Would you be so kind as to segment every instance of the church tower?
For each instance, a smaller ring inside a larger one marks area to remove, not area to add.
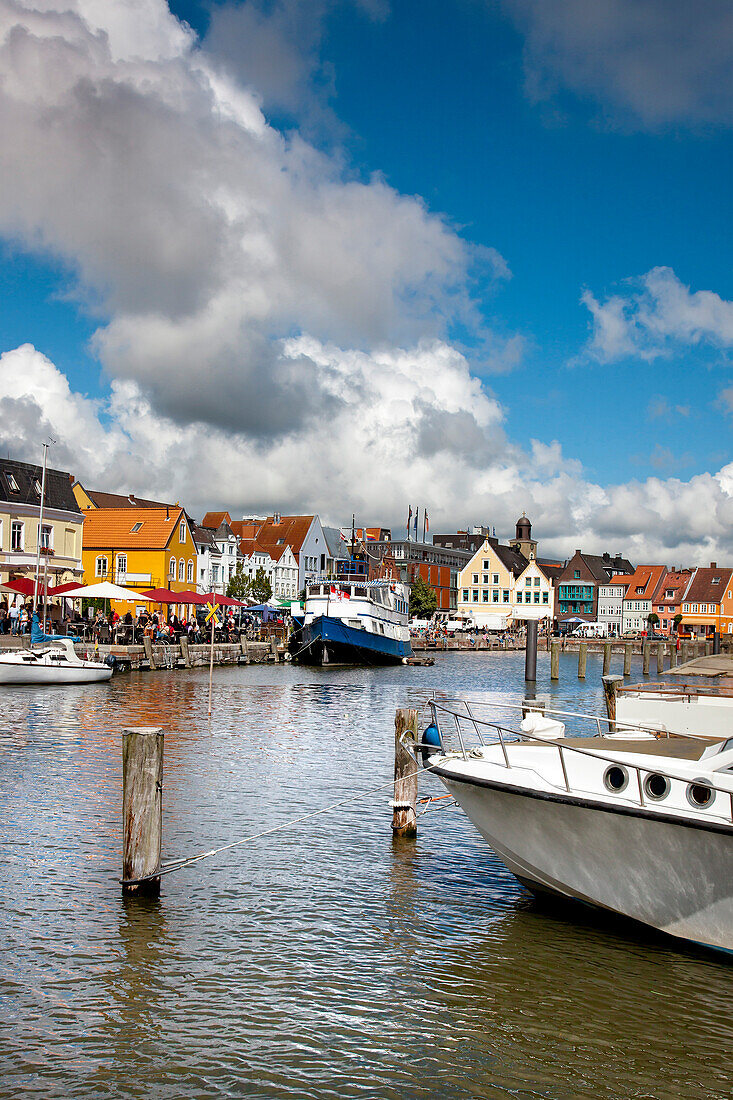
[[[516,527],[516,536],[515,543],[522,554],[529,560],[534,560],[537,555],[537,541],[532,538],[531,522],[526,516],[524,511],[521,517],[517,520]]]

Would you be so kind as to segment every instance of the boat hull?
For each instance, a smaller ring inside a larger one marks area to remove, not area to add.
[[[43,684],[47,685],[104,682],[110,679],[113,671],[110,667],[91,662],[85,665],[64,667],[41,665],[40,663],[28,664],[11,663],[0,660],[0,685]]]
[[[517,789],[499,783],[456,780],[437,768],[437,774],[508,869],[524,884],[534,890],[584,902],[633,919],[672,936],[716,949],[733,950],[733,834],[730,827],[694,824],[613,807],[583,804],[581,800]]]
[[[293,659],[302,663],[321,666],[336,664],[364,664],[371,665],[400,663],[412,654],[411,643],[350,627],[340,620],[327,616],[320,616],[293,634],[290,651]]]

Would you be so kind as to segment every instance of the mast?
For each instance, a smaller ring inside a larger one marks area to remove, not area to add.
[[[356,544],[355,535],[355,514],[352,514],[352,528],[351,551],[352,562],[355,556],[355,548]]]
[[[37,533],[37,551],[36,566],[34,582],[34,590],[32,614],[37,613],[37,603],[41,550],[41,544],[43,525],[46,475],[47,461],[47,455],[49,444],[44,442],[42,445],[44,450],[43,459],[41,490],[41,495]]]

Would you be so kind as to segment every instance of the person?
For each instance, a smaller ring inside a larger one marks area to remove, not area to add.
[[[16,635],[18,634],[19,620],[20,609],[15,601],[14,601],[10,608],[9,614],[11,627],[11,634]]]
[[[4,601],[0,606],[0,634],[6,634],[8,629],[8,616],[7,605]]]
[[[19,632],[23,635],[29,632],[30,628],[30,623],[31,617],[28,605],[24,604],[21,609],[19,619]]]

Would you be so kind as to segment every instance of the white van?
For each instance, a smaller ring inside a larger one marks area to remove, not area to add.
[[[578,627],[573,631],[571,636],[575,637],[591,639],[596,638],[606,638],[608,635],[608,624],[599,622],[589,622]]]

